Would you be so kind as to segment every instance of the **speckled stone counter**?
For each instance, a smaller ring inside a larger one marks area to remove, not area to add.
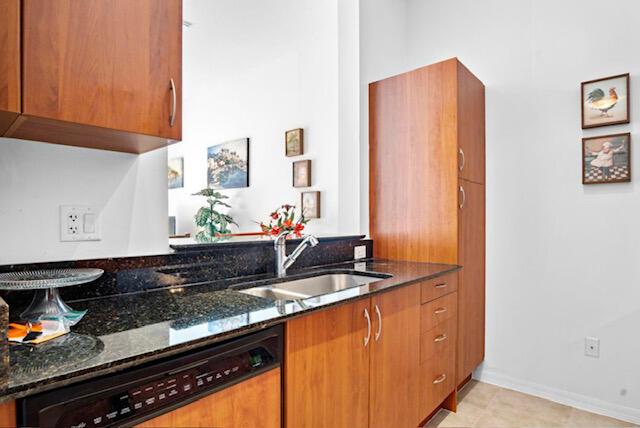
[[[329,273],[357,271],[393,275],[368,284],[336,292],[332,294],[305,300],[301,303],[278,304],[273,301],[241,293],[236,290],[279,281],[271,273],[220,280],[188,286],[183,285],[75,301],[72,306],[76,309],[88,309],[88,315],[68,335],[36,347],[11,346],[10,353],[11,364],[6,385],[0,391],[0,401],[24,396],[104,375],[211,344],[280,323],[289,318],[419,281],[457,270],[459,266],[419,263],[374,260],[360,263],[353,262],[301,269],[289,276],[287,280]]]

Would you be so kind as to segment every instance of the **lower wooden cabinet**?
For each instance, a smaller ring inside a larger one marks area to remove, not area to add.
[[[199,427],[236,428],[281,428],[281,391],[280,369],[274,369],[265,373],[203,398],[195,402],[140,424],[138,427],[161,428],[169,427],[176,428]]]
[[[354,428],[361,427],[416,427],[426,415],[420,415],[420,284],[402,288],[292,320],[287,323],[285,349],[286,354],[285,365],[285,400],[286,428],[310,427]]]
[[[8,401],[0,404],[0,428],[12,428],[17,426],[17,422],[16,409],[15,401]]]
[[[343,427],[347,428],[367,427],[369,414],[369,344],[365,345],[365,338],[370,336],[365,314],[369,314],[369,299],[365,299],[342,305],[295,319],[287,322],[285,333],[285,419],[287,428],[327,427],[338,428]]]

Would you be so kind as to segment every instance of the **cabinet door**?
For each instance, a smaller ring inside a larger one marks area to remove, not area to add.
[[[369,334],[364,312],[369,313],[369,299],[363,299],[352,303],[343,305],[288,321],[286,326],[285,397],[286,427],[291,428],[317,427],[348,428],[364,428],[368,427],[369,385],[369,350],[372,345],[373,333],[371,333],[371,341],[365,346],[364,339]]]
[[[474,182],[484,184],[485,180],[485,89],[483,84],[462,64],[458,62],[458,161],[459,177]]]
[[[459,272],[458,291],[458,328],[457,379],[459,385],[484,359],[485,315],[485,186],[463,180],[459,181],[460,188],[459,245],[459,264],[464,268]]]
[[[240,383],[173,411],[142,423],[138,427],[170,427],[177,428],[196,427],[249,428],[259,427],[270,428],[281,428],[280,369],[275,369],[261,375]]]
[[[177,140],[181,138],[181,88],[182,0],[111,0],[89,1],[65,0],[23,0],[23,111],[25,115]],[[176,112],[172,127],[171,118],[174,107]]]
[[[0,0],[0,136],[6,131],[20,111],[20,0]]]
[[[370,427],[416,427],[427,414],[419,415],[420,363],[420,285],[405,287],[371,297],[371,309],[373,316],[373,335],[370,362]]]

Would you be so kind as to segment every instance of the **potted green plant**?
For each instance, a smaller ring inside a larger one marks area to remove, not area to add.
[[[192,195],[197,196],[204,196],[208,205],[200,208],[195,215],[195,222],[198,227],[203,228],[196,235],[196,239],[200,242],[211,242],[222,235],[231,234],[230,225],[239,226],[230,215],[217,211],[216,208],[220,206],[231,208],[231,206],[222,200],[230,198],[227,196],[210,188],[206,188]]]

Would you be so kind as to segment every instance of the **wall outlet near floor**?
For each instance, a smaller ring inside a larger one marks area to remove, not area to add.
[[[357,260],[366,258],[366,246],[362,245],[364,246],[358,246],[354,247],[354,260]]]
[[[585,337],[585,356],[591,356],[589,357],[599,358],[600,354],[600,341],[598,338],[590,337]]]
[[[98,241],[101,239],[100,230],[100,209],[95,206],[65,205],[60,207],[60,242],[85,241]]]

